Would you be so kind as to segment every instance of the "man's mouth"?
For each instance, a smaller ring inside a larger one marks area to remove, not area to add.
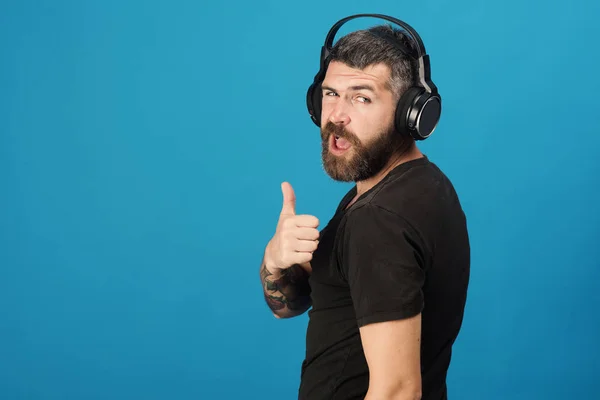
[[[335,144],[338,149],[342,150],[346,150],[350,148],[351,147],[351,143],[345,139],[337,136],[335,136]]]
[[[352,146],[350,142],[346,139],[335,135],[331,135],[330,144],[330,150],[333,154],[338,155],[340,155],[347,151]]]

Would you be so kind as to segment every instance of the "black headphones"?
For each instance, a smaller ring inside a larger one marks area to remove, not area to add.
[[[430,62],[421,38],[413,28],[404,22],[389,16],[378,14],[355,14],[342,19],[332,27],[326,37],[324,45],[321,50],[320,68],[307,92],[307,105],[310,116],[314,123],[320,127],[322,92],[320,85],[324,79],[329,62],[329,57],[335,35],[342,25],[352,19],[360,17],[374,17],[383,19],[399,25],[407,31],[417,43],[417,56],[411,53],[398,41],[394,41],[396,46],[402,49],[406,55],[418,61],[419,67],[419,80],[423,86],[414,86],[409,88],[398,101],[395,114],[395,127],[398,132],[409,135],[416,140],[424,140],[432,134],[438,123],[441,113],[441,98],[435,85],[431,80],[430,73]],[[390,38],[383,38],[391,42]]]

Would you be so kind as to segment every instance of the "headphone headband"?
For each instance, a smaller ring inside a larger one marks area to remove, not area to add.
[[[417,45],[418,58],[420,58],[427,54],[422,40],[416,31],[411,26],[404,22],[393,17],[381,14],[356,14],[344,18],[335,23],[327,34],[324,45],[328,50],[332,48],[334,38],[338,30],[347,22],[353,19],[361,17],[373,17],[383,19],[396,24],[405,29],[412,37],[416,41]]]
[[[389,21],[401,27],[408,32],[417,45],[417,57],[407,54],[418,61],[419,67],[419,73],[420,81],[427,91],[433,94],[437,94],[437,87],[431,80],[429,56],[428,56],[423,42],[420,36],[415,29],[405,22],[391,16],[380,14],[356,14],[344,18],[335,23],[328,32],[321,54],[321,67],[326,66],[326,60],[329,56],[335,36],[341,27],[350,20],[362,17],[373,17]]]

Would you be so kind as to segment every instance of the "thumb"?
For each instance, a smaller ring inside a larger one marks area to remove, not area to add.
[[[287,182],[282,182],[281,186],[283,197],[283,204],[281,214],[295,215],[295,204],[296,200],[294,191],[291,185]]]

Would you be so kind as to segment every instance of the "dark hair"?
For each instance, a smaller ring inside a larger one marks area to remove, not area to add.
[[[411,86],[415,85],[418,80],[418,65],[416,60],[406,55],[401,49],[403,48],[416,58],[417,51],[413,39],[403,31],[390,25],[379,25],[368,29],[355,31],[344,36],[335,43],[330,54],[330,61],[339,61],[352,68],[363,69],[373,64],[382,63],[388,66],[392,72],[388,87],[398,98]]]

